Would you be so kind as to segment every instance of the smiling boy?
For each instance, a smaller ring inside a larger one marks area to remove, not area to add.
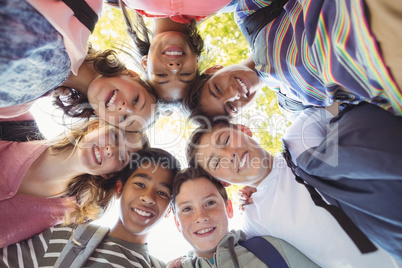
[[[314,203],[306,187],[302,184],[297,182],[294,174],[283,156],[273,156],[261,147],[251,136],[250,131],[245,131],[245,127],[235,126],[225,121],[218,121],[208,128],[201,127],[193,133],[188,148],[188,155],[190,166],[198,166],[222,182],[251,186],[258,189],[252,196],[254,203],[245,208],[245,232],[250,237],[257,235],[271,235],[285,240],[297,248],[313,261],[323,267],[355,266],[376,267],[385,263],[391,267],[395,267],[394,261],[382,249],[372,252],[361,248],[371,244],[367,240],[363,242],[350,239],[356,232],[342,228],[331,214]],[[306,169],[299,176],[306,180],[333,205],[341,208],[349,217],[344,216],[339,220],[351,220],[372,240],[399,260],[401,255],[400,238],[401,227],[400,206],[400,194],[401,190],[400,177],[402,171],[398,163],[401,159],[401,148],[397,146],[401,125],[401,119],[371,104],[361,104],[339,117],[336,126],[322,131],[308,129],[301,123],[301,130],[307,131],[298,136],[310,139],[307,144],[312,145],[311,140],[319,150],[306,150],[307,161],[301,162]],[[318,152],[324,156],[328,156],[335,145],[339,156],[337,166],[316,157]],[[324,110],[320,108],[310,108],[305,111]]]
[[[186,257],[181,258],[182,267],[188,268],[193,267],[201,268],[206,267],[268,267],[241,243],[245,240],[245,234],[241,231],[237,231],[233,230],[229,233],[229,218],[233,218],[233,209],[231,201],[228,197],[226,190],[222,184],[200,169],[189,168],[176,175],[172,196],[172,205],[176,226],[183,236],[193,248],[193,251]],[[292,246],[284,241],[273,237],[264,237],[266,244],[260,244],[259,247],[267,247],[266,243],[274,247],[271,249],[265,248],[264,254],[269,256],[270,250],[278,251],[289,267],[318,267]],[[175,261],[175,268],[179,261]]]
[[[300,103],[295,107],[279,101],[280,107],[289,114],[299,114],[304,105],[328,106],[337,101],[356,104],[365,101],[375,104],[397,115],[402,115],[402,106],[400,101],[402,97],[400,67],[401,50],[399,45],[402,35],[398,29],[402,23],[400,5],[392,1],[379,1],[365,0],[352,1],[338,0],[334,1],[256,0],[240,0],[236,8],[234,18],[250,46],[251,56],[244,62],[226,67],[216,66],[207,69],[201,77],[201,81],[186,98],[186,107],[193,116],[202,115],[210,117],[225,114],[231,116],[238,114],[249,104],[256,89],[251,82],[258,76],[271,90],[276,92],[279,100],[285,96],[289,98],[288,102]],[[248,77],[241,74],[248,70]],[[271,13],[270,7],[275,7]],[[241,71],[236,68],[241,67]]]
[[[132,166],[124,170],[121,176],[121,183],[117,183],[117,196],[120,200],[120,215],[115,225],[97,246],[94,251],[84,263],[86,267],[112,266],[131,267],[165,267],[164,263],[149,255],[147,243],[147,238],[152,228],[169,213],[168,209],[174,177],[180,168],[179,162],[169,153],[160,149],[145,149],[134,155],[131,162]],[[19,267],[23,265],[27,267],[48,266],[53,266],[65,245],[70,245],[69,239],[73,230],[72,226],[57,226],[27,240],[11,245],[0,250],[0,263],[2,267]],[[90,242],[85,246],[90,247]],[[75,248],[81,247],[74,244]]]

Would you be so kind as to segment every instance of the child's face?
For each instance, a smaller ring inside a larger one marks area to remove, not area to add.
[[[182,33],[174,31],[170,31],[156,35],[152,41],[148,55],[149,56],[143,58],[142,65],[148,76],[148,81],[154,88],[158,97],[165,100],[182,100],[189,85],[195,78],[198,68],[198,57],[192,48],[188,36]]]
[[[130,132],[125,132],[113,126],[101,126],[94,129],[83,137],[79,142],[77,148],[73,153],[78,155],[79,161],[83,166],[82,172],[94,175],[105,175],[117,172],[121,170],[129,164],[131,158],[131,154],[135,153],[142,149],[141,134]]]
[[[215,252],[218,244],[228,232],[228,218],[233,217],[233,211],[230,201],[227,206],[214,184],[204,177],[193,180],[189,180],[183,183],[175,200],[176,211],[175,219],[176,225],[186,240],[190,243],[198,257],[211,258]]]
[[[145,244],[147,236],[152,227],[162,219],[167,213],[173,181],[173,174],[169,170],[156,166],[152,164],[146,163],[135,171],[129,178],[124,186],[121,197],[120,206],[120,217],[117,226],[117,237],[129,242]]]
[[[107,122],[124,130],[129,131],[139,131],[145,129],[153,122],[155,114],[154,112],[156,100],[153,95],[148,92],[130,73],[126,75],[124,75],[109,77],[101,76],[95,79],[90,85],[88,89],[88,100],[98,116]]]
[[[205,84],[202,89],[200,103],[202,110],[209,116],[225,115],[230,116],[235,116],[242,113],[256,99],[258,90],[263,86],[256,73],[251,69],[242,65],[230,65],[215,72],[209,80]]]
[[[269,174],[269,169],[266,165],[265,161],[268,153],[255,141],[251,137],[244,133],[237,127],[218,124],[210,132],[206,133],[201,137],[200,142],[196,151],[196,156],[197,164],[214,177],[218,179],[233,184],[255,186]]]

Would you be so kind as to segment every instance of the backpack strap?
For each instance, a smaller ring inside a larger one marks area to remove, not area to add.
[[[284,268],[289,268],[286,262],[282,256],[274,246],[268,241],[262,237],[256,236],[244,241],[240,242],[240,245],[246,248],[262,261],[267,267]]]
[[[87,28],[89,29],[92,34],[93,32],[96,24],[98,20],[98,16],[97,15],[87,3],[83,0],[62,0],[73,12],[75,17]]]
[[[109,228],[87,224],[80,225],[74,230],[72,235],[63,249],[59,257],[56,262],[54,267],[66,268],[75,267],[82,267],[98,246],[109,231]]]
[[[296,171],[297,167],[293,162],[290,154],[286,147],[285,147],[282,154],[287,163],[287,164],[292,171],[295,176],[297,182],[305,186],[307,189],[315,205],[324,209],[328,211],[335,219],[341,227],[351,239],[363,254],[373,252],[377,250],[377,248],[369,239],[354,223],[345,212],[338,207],[337,206],[326,203],[321,196],[314,187],[305,182],[301,177],[297,175]]]

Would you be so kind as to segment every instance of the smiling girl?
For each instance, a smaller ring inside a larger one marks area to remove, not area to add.
[[[0,161],[2,165],[0,172],[0,208],[2,215],[0,222],[0,247],[22,240],[42,231],[47,228],[61,222],[65,213],[67,212],[66,219],[80,223],[89,219],[96,219],[106,207],[111,196],[110,191],[114,191],[114,186],[118,177],[117,173],[129,164],[131,154],[149,146],[146,136],[140,133],[124,132],[99,120],[92,120],[73,128],[70,132],[63,135],[51,142],[41,141],[20,142],[0,141]]]

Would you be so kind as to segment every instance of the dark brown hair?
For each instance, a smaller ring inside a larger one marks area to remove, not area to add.
[[[212,182],[217,189],[219,193],[222,197],[226,205],[228,200],[228,195],[226,190],[224,186],[220,182],[203,170],[198,168],[189,167],[179,172],[176,176],[174,180],[172,194],[171,202],[173,213],[176,214],[175,200],[177,196],[180,192],[181,187],[184,182],[198,179],[199,178],[205,178]]]
[[[87,96],[72,88],[62,86],[57,88],[52,92],[54,99],[53,104],[63,110],[65,115],[72,117],[77,117],[88,118],[95,116],[93,108],[89,105]],[[84,63],[92,63],[95,70],[97,72],[103,76],[110,77],[121,75],[127,70],[126,66],[119,60],[115,51],[110,49],[102,51],[98,51],[93,48],[91,44],[89,44],[87,55]],[[151,87],[139,78],[136,80],[147,89]]]
[[[120,5],[127,28],[127,32],[131,37],[134,43],[134,47],[130,47],[129,45],[125,45],[125,49],[123,50],[127,55],[131,57],[135,64],[139,69],[143,69],[140,63],[142,56],[148,55],[151,44],[151,41],[153,34],[147,27],[143,18],[137,11],[133,10],[134,20],[134,24],[124,2],[125,1],[120,1]],[[190,40],[191,47],[197,56],[200,57],[204,47],[204,42],[201,36],[198,31],[197,27],[197,23],[195,19],[192,19],[190,24],[187,25],[187,34]],[[195,81],[200,76],[199,70],[197,69]],[[147,78],[147,72],[144,73],[146,80]],[[160,99],[156,92],[153,93]],[[188,88],[192,88],[192,84],[190,84]],[[163,100],[169,102],[171,100]]]

